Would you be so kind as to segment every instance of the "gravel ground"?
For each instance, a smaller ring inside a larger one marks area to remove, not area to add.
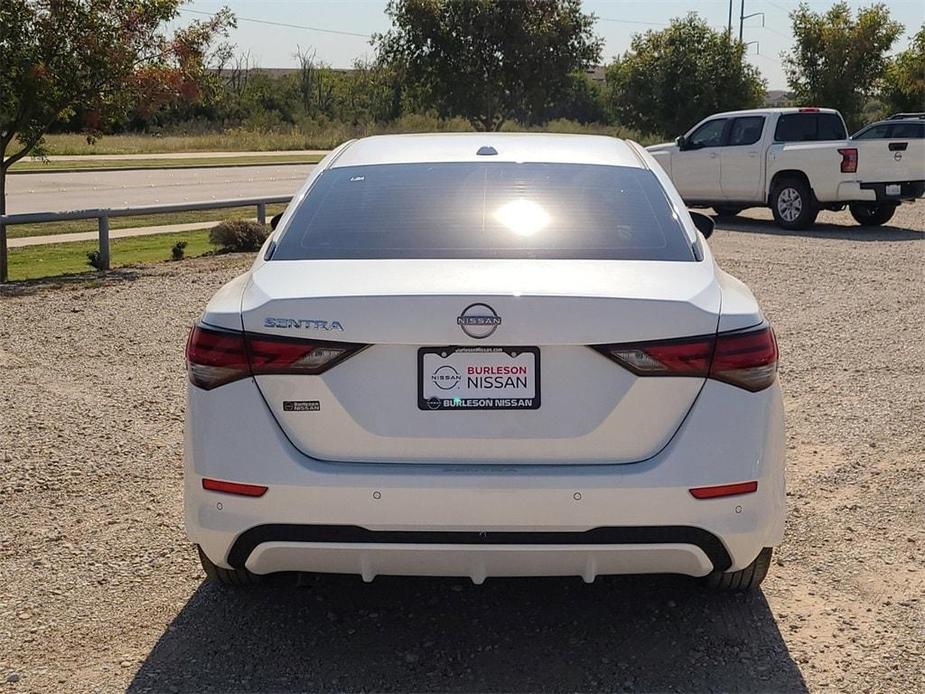
[[[459,580],[379,578],[369,586],[354,577],[311,577],[298,587],[276,585],[238,594],[205,584],[191,546],[183,535],[181,509],[182,348],[188,325],[215,289],[248,266],[248,257],[230,256],[137,268],[94,281],[8,286],[0,295],[0,691],[378,690],[467,691],[799,691],[925,692],[923,452],[925,448],[925,352],[923,348],[925,203],[902,207],[889,228],[859,230],[845,213],[823,215],[813,233],[781,232],[759,210],[718,230],[710,244],[724,267],[749,283],[779,334],[788,421],[789,518],[787,535],[762,591],[746,597],[718,597],[702,592],[689,580],[672,577],[618,577],[586,586],[578,579],[490,580],[480,588]]]

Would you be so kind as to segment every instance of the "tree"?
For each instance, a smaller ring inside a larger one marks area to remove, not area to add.
[[[859,9],[854,17],[847,2],[839,2],[824,13],[813,12],[805,2],[790,14],[795,42],[793,50],[783,56],[788,83],[799,103],[839,109],[852,129],[862,125],[861,112],[869,94],[874,92],[888,65],[887,54],[903,29],[901,24],[892,20],[888,9],[882,3]]]
[[[715,31],[694,12],[685,17],[673,19],[668,28],[658,31],[651,30],[633,37],[629,51],[608,67],[606,73],[611,108],[617,121],[644,132],[672,136],[683,132],[703,118],[715,112],[754,107],[762,103],[766,85],[757,69],[745,61],[745,45],[731,38],[726,32]]]
[[[593,34],[594,16],[582,13],[579,0],[389,0],[386,11],[394,26],[388,33],[375,36],[381,62],[398,70],[408,87],[417,91],[422,103],[434,106],[442,116],[464,116],[479,131],[499,130],[505,121],[524,113],[531,117],[550,107],[570,86],[570,75],[599,61],[603,42]]]
[[[890,62],[885,74],[882,98],[887,102],[890,112],[920,112],[925,110],[925,25],[923,25],[913,38],[908,49],[900,53]]]
[[[214,37],[233,25],[233,16],[226,9],[206,21],[194,23],[168,36],[161,30],[163,23],[175,17],[181,0],[1,0],[0,5],[0,214],[6,213],[5,182],[10,166],[25,156],[43,154],[43,137],[55,123],[80,116],[83,129],[91,139],[99,135],[106,124],[122,117],[138,105],[153,109],[177,99],[193,100],[199,96],[207,48]],[[0,224],[0,282],[8,280],[6,230]]]

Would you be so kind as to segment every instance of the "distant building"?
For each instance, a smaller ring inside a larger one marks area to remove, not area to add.
[[[767,90],[763,106],[767,108],[785,107],[793,105],[793,94],[784,90]]]
[[[605,83],[605,78],[606,66],[593,66],[585,71],[585,73],[589,79],[593,82],[601,84]]]

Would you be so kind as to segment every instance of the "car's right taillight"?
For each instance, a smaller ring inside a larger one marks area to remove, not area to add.
[[[187,345],[186,353],[189,378],[194,385],[207,390],[251,375],[274,374],[313,375],[320,374],[366,346],[362,344],[336,343],[213,329],[196,324],[191,331]]]
[[[754,392],[759,391],[771,385],[776,377],[778,354],[776,339],[770,326],[763,324],[757,328],[708,336],[627,344],[598,345],[594,348],[639,376],[705,377],[721,381]]]

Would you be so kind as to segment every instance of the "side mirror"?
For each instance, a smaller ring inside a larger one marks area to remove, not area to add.
[[[689,211],[689,213],[695,226],[702,234],[705,238],[709,238],[713,233],[715,226],[713,219],[707,215],[699,212]]]
[[[681,151],[686,149],[687,142],[686,137],[682,135],[675,138],[675,143]]]
[[[278,224],[282,217],[283,213],[278,213],[271,218],[270,223],[271,230],[275,230],[277,228]]]

